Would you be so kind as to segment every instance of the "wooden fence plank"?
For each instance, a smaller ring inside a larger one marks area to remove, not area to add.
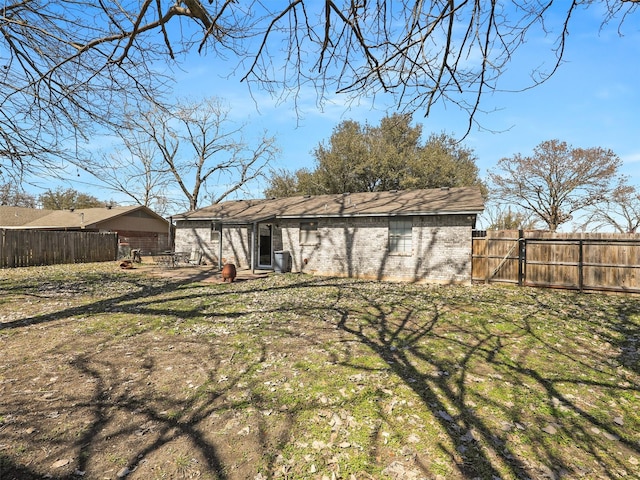
[[[553,234],[546,232],[525,232],[522,239],[522,251],[518,257],[504,252],[505,245],[514,241],[514,231],[502,231],[500,232],[488,232],[486,237],[474,237],[472,252],[472,280],[476,282],[485,281],[489,272],[497,267],[498,272],[489,279],[490,282],[517,283],[530,286],[553,287],[588,290],[635,292],[640,293],[640,234]],[[505,255],[502,264],[498,264],[500,253]],[[519,277],[518,268],[522,271]]]
[[[117,233],[62,231],[25,230],[15,229],[0,229],[2,234],[0,238],[0,268],[45,265],[68,263],[76,263],[110,261],[117,259],[118,247]]]

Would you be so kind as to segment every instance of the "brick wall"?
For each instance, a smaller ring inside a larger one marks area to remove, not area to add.
[[[273,250],[287,250],[291,255],[292,271],[331,276],[344,276],[385,280],[417,281],[447,283],[466,283],[471,281],[471,237],[473,219],[465,215],[441,215],[437,216],[412,217],[412,251],[405,254],[391,254],[388,249],[389,235],[389,219],[385,217],[353,218],[326,218],[318,220],[318,244],[300,245],[300,220],[284,219],[273,223]],[[218,233],[211,234],[211,221],[182,221],[177,223],[175,242],[176,251],[190,252],[194,248],[201,248],[206,263],[217,264],[219,254]],[[222,256],[223,262],[235,263],[238,268],[251,268],[251,226],[224,226],[222,233],[223,241]]]
[[[318,227],[319,241],[318,245],[300,245],[300,222],[296,220],[281,220],[280,225],[282,232],[283,249],[291,253],[292,271],[318,274],[378,279],[451,283],[470,283],[471,273],[471,241],[472,219],[461,215],[413,217],[412,240],[412,252],[405,254],[390,254],[388,250],[389,218],[383,217],[336,219],[320,219]]]
[[[223,242],[222,245],[222,264],[231,263],[235,264],[237,268],[250,268],[251,260],[250,246],[251,238],[251,228],[246,226],[229,227],[225,226],[222,231]]]
[[[174,248],[176,252],[184,252],[189,254],[194,249],[200,249],[203,253],[203,261],[209,264],[217,264],[218,260],[218,254],[217,239],[212,242],[211,221],[177,221],[176,224],[174,244]]]
[[[120,256],[128,255],[131,249],[140,249],[143,255],[156,254],[162,251],[169,249],[169,237],[168,233],[143,232],[139,231],[126,231],[120,230],[117,232],[120,248]]]
[[[178,221],[176,225],[175,238],[175,251],[189,253],[194,249],[200,249],[203,253],[203,260],[208,264],[217,265],[219,261],[219,232],[212,232],[212,221]],[[222,247],[222,263],[233,263],[239,268],[248,268],[250,264],[250,228],[243,226],[225,226],[221,233],[223,238]]]

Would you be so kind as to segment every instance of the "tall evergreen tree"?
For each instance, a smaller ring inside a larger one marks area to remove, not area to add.
[[[328,140],[320,143],[313,152],[315,159],[315,170],[302,169],[292,172],[284,170],[272,172],[265,194],[269,197],[277,197],[310,194],[329,194],[333,193],[387,191],[395,189],[410,189],[467,186],[477,185],[484,189],[476,162],[476,158],[472,150],[461,145],[456,139],[445,133],[433,134],[423,144],[421,124],[412,125],[412,116],[404,114],[394,114],[383,118],[378,126],[364,125],[352,120],[342,121],[334,130]]]

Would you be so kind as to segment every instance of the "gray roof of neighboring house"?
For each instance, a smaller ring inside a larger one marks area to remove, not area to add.
[[[302,196],[274,199],[226,201],[196,210],[173,216],[173,220],[203,220],[220,221],[226,223],[248,223],[276,218],[307,218],[330,217],[428,215],[447,214],[480,214],[484,208],[484,202],[479,187],[458,187],[421,190],[409,190],[310,196]]]
[[[11,210],[19,207],[10,207],[0,206],[0,227],[27,228],[33,229],[42,228],[50,229],[59,228],[93,228],[99,223],[125,215],[137,210],[143,209],[149,214],[165,221],[167,221],[146,207],[140,206],[91,208],[68,210],[51,210],[22,208],[16,211]]]
[[[36,220],[51,213],[51,210],[36,209],[24,207],[4,206],[0,206],[0,227],[10,227],[21,226]]]

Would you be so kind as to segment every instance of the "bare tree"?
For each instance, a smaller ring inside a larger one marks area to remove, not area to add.
[[[13,1],[6,0],[0,10],[0,174],[19,182],[25,172],[53,175],[60,173],[67,162],[77,163],[77,153],[97,126],[119,124],[124,105],[134,103],[143,96],[159,100],[164,76],[150,70],[154,61],[165,55],[164,49],[158,49],[153,42],[144,41],[144,29],[133,27],[135,20],[122,4],[103,2],[28,0]],[[138,30],[135,39],[131,36],[132,28]]]
[[[0,206],[9,206],[20,207],[35,208],[37,203],[36,197],[22,190],[13,183],[7,183],[0,185]]]
[[[251,142],[245,139],[243,132],[245,125],[235,123],[230,117],[230,108],[220,99],[214,97],[198,101],[185,101],[170,110],[154,108],[131,114],[121,137],[129,154],[126,163],[111,164],[107,161],[87,163],[85,169],[114,189],[127,194],[138,203],[147,204],[153,199],[162,199],[168,208],[196,209],[205,197],[212,203],[219,202],[263,176],[265,170],[278,151],[274,138],[264,134]]]
[[[115,133],[120,143],[119,147],[107,152],[98,152],[82,161],[82,168],[98,180],[102,187],[127,197],[136,204],[145,206],[150,208],[160,215],[167,215],[179,205],[184,203],[170,193],[173,176],[163,161],[158,147],[155,140],[146,133],[137,129],[135,123],[129,121],[124,123],[124,128],[116,129]]]
[[[483,224],[483,229],[488,230],[530,230],[538,228],[539,219],[534,216],[529,212],[514,208],[510,205],[505,205],[498,201],[492,201],[490,198],[485,204],[485,209],[480,217]]]
[[[59,157],[81,142],[95,125],[118,123],[122,106],[135,104],[140,98],[160,101],[159,91],[167,80],[151,69],[162,60],[179,61],[183,53],[192,49],[237,61],[237,69],[250,86],[262,87],[276,96],[298,95],[305,86],[316,90],[319,102],[336,92],[355,98],[390,95],[400,111],[428,113],[439,102],[457,105],[468,113],[470,129],[485,93],[498,88],[499,80],[519,48],[534,34],[549,36],[553,57],[546,71],[532,71],[532,85],[542,82],[552,74],[561,62],[572,18],[578,9],[593,6],[603,9],[603,22],[623,21],[638,10],[638,0],[572,0],[557,5],[553,0],[526,0],[515,2],[374,0],[361,2],[328,0],[290,0],[286,2],[267,2],[260,0],[203,2],[196,0],[121,2],[90,2],[83,0],[5,0],[0,18],[0,157],[2,172],[56,166]]]
[[[229,118],[230,108],[219,99],[211,98],[201,103],[195,102],[182,105],[175,115],[186,133],[181,138],[177,132],[172,135],[187,145],[192,154],[188,159],[180,159],[175,155],[166,155],[164,159],[184,195],[189,201],[189,207],[192,211],[197,208],[203,192],[210,198],[211,203],[217,203],[225,199],[251,182],[263,176],[264,171],[278,152],[274,137],[270,137],[266,132],[252,143],[248,143],[243,136],[244,125],[237,125]],[[158,145],[163,152],[170,150],[164,148],[165,144],[161,142]],[[191,186],[186,182],[191,179]],[[167,146],[173,145],[170,141]]]
[[[551,140],[543,142],[535,148],[532,156],[527,157],[517,154],[510,158],[500,159],[495,167],[488,175],[494,187],[490,190],[493,197],[515,205],[533,214],[546,224],[550,231],[556,231],[558,226],[572,219],[574,214],[601,201],[607,194],[621,164],[621,159],[610,150],[597,147],[591,148],[573,148],[565,142]]]
[[[585,227],[591,225],[596,228],[613,227],[617,233],[636,233],[640,227],[640,192],[637,188],[626,183],[627,178],[622,178],[610,194],[606,195],[599,203],[592,206],[589,210],[589,214],[585,223]]]

